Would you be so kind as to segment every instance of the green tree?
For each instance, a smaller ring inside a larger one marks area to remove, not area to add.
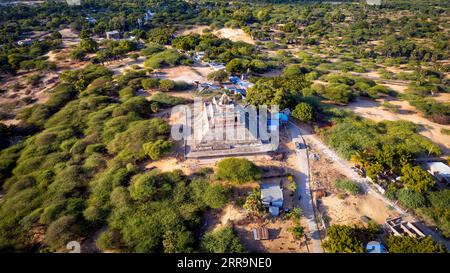
[[[341,225],[332,225],[327,231],[327,240],[323,244],[325,248],[328,252],[335,253],[364,253],[364,244],[362,240],[357,236],[357,232],[353,227]]]
[[[221,160],[218,164],[218,170],[217,174],[218,178],[230,181],[239,184],[252,181],[258,180],[261,176],[260,171],[256,165],[252,162],[245,158],[228,158]]]
[[[98,45],[96,41],[91,38],[85,38],[87,39],[82,39],[80,42],[79,48],[84,51],[89,53],[93,53],[97,51],[98,49]]]
[[[161,79],[159,82],[159,89],[163,91],[169,91],[174,89],[175,87],[175,82],[169,79]]]
[[[161,156],[167,153],[171,150],[172,146],[172,142],[168,140],[155,140],[157,141],[146,143],[143,146],[143,147],[145,154],[149,156],[151,160],[156,160],[161,158]]]
[[[240,253],[245,252],[245,248],[240,241],[239,237],[233,231],[232,227],[224,227],[208,233],[203,237],[201,244],[203,251],[211,253]]]
[[[253,189],[253,190],[247,197],[243,206],[243,208],[247,210],[248,211],[258,214],[263,214],[263,213],[265,210],[265,208],[263,204],[262,203],[260,196],[261,195],[260,190],[256,189]]]
[[[292,112],[292,116],[299,120],[300,121],[304,122],[313,121],[314,119],[314,111],[312,107],[307,103],[303,103],[303,102],[297,105]]]
[[[178,228],[174,230],[168,230],[164,233],[162,242],[165,253],[187,253],[192,251],[192,245],[194,241],[194,237],[192,233],[184,228]]]
[[[434,241],[431,237],[419,238],[415,238],[407,236],[389,236],[387,239],[387,248],[390,253],[447,253],[446,247]]]
[[[402,175],[400,181],[409,189],[416,192],[421,193],[427,191],[435,185],[435,181],[429,173],[422,169],[418,166],[412,166],[411,164],[407,164],[402,167],[401,171]]]
[[[298,222],[294,222],[292,226],[288,228],[288,231],[293,235],[294,239],[299,240],[303,238],[304,234],[304,228]]]
[[[218,183],[212,183],[206,180],[200,179],[202,180],[195,180],[190,183],[190,187],[192,188],[193,196],[196,201],[203,206],[209,207],[215,209],[223,207],[228,201],[226,189],[222,185]]]
[[[228,80],[228,78],[229,74],[223,69],[220,70],[212,72],[211,73],[207,75],[208,80],[212,80],[221,83]]]
[[[231,74],[240,74],[245,73],[248,67],[249,63],[249,61],[248,60],[235,58],[236,59],[232,59],[226,66],[226,71]]]
[[[417,208],[425,206],[426,202],[425,197],[420,193],[410,190],[406,188],[402,188],[404,189],[400,189],[397,193],[397,198],[400,204],[404,206],[409,209],[417,209]]]

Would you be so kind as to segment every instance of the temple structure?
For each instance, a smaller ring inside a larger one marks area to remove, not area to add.
[[[279,127],[267,126],[267,120],[259,115],[256,110],[252,110],[249,106],[242,106],[237,104],[224,93],[220,98],[214,97],[209,101],[203,103],[201,111],[197,116],[194,116],[194,122],[192,136],[186,143],[186,157],[191,158],[231,156],[260,154],[275,150],[277,145],[273,145],[271,137]]]

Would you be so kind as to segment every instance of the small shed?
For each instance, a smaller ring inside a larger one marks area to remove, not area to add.
[[[269,240],[269,234],[268,229],[264,226],[260,227],[257,227],[252,229],[254,240]]]

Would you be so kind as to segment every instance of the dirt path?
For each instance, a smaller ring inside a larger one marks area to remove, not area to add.
[[[312,247],[311,251],[314,253],[323,253],[322,243],[314,211],[313,202],[310,187],[308,154],[306,149],[296,149],[293,143],[291,147],[293,152],[290,160],[294,162],[290,165],[294,168],[292,170],[297,187],[297,193],[296,195],[298,202],[302,209],[302,215],[307,219],[308,236],[312,241]],[[291,137],[291,142],[295,139],[302,141],[300,129],[295,124],[289,123],[288,127]]]

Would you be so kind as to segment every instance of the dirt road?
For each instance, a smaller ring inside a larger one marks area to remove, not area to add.
[[[299,203],[302,209],[303,216],[305,216],[307,220],[309,235],[313,242],[313,249],[309,251],[316,253],[323,253],[322,244],[318,228],[315,217],[309,181],[309,166],[307,150],[305,149],[296,149],[295,154],[297,163],[295,167],[293,175],[297,185],[296,199]],[[302,139],[300,130],[293,122],[288,124],[289,131],[291,135],[291,139],[295,139],[297,138]]]
[[[319,149],[331,160],[336,163],[336,165],[339,169],[339,171],[360,184],[361,189],[366,193],[373,196],[382,201],[393,208],[400,214],[408,221],[413,222],[418,225],[421,230],[426,234],[431,236],[434,240],[444,245],[450,250],[450,241],[445,239],[437,232],[421,223],[420,220],[393,202],[377,191],[371,188],[369,184],[369,179],[360,177],[351,167],[352,167],[351,163],[344,159],[340,157],[333,151],[324,144],[318,137],[313,134],[310,129],[305,126],[301,126],[301,134],[306,143],[313,143]]]

